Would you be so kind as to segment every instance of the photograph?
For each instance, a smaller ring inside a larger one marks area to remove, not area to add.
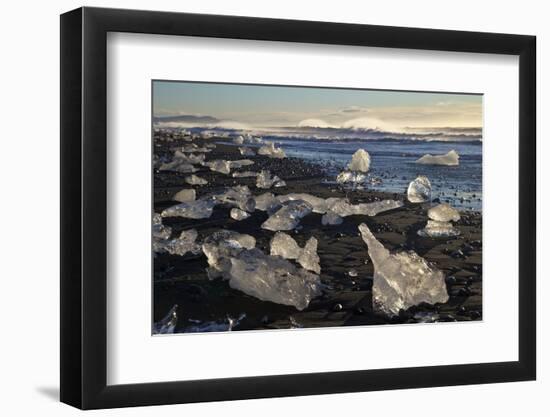
[[[473,93],[426,92],[272,85],[257,85],[170,80],[152,80],[152,154],[153,196],[152,219],[153,293],[152,334],[190,333],[377,325],[475,321],[482,320],[482,154],[483,95]]]

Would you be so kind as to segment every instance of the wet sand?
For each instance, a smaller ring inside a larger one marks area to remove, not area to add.
[[[320,214],[313,213],[302,219],[300,231],[287,232],[302,246],[311,235],[317,238],[321,269],[320,277],[326,288],[322,296],[315,298],[305,310],[299,311],[292,307],[259,300],[229,287],[228,283],[220,279],[209,281],[205,271],[208,265],[205,256],[157,254],[154,260],[154,321],[162,319],[174,304],[178,304],[178,321],[175,332],[182,332],[198,321],[221,321],[228,317],[237,318],[244,312],[246,316],[233,330],[267,329],[297,327],[319,327],[421,322],[426,320],[447,321],[468,321],[482,319],[482,215],[477,212],[461,211],[461,220],[455,224],[462,234],[455,238],[427,238],[418,236],[417,231],[426,225],[428,204],[413,204],[406,202],[406,193],[384,193],[368,190],[347,191],[328,180],[321,166],[307,163],[297,158],[273,159],[263,156],[243,157],[238,153],[238,146],[217,144],[215,149],[206,154],[206,160],[223,159],[231,160],[250,159],[256,163],[235,171],[258,171],[265,169],[285,180],[287,186],[266,190],[255,188],[255,178],[238,178],[210,171],[206,166],[194,173],[210,182],[204,186],[189,186],[183,179],[188,175],[168,171],[154,172],[154,211],[158,212],[177,203],[170,198],[182,188],[195,188],[198,198],[228,186],[247,185],[255,195],[270,192],[274,194],[306,193],[321,197],[348,197],[352,203],[370,202],[387,198],[405,201],[404,207],[373,216],[348,216],[339,226],[322,226]],[[367,246],[359,236],[358,225],[365,222],[380,241],[391,251],[413,250],[445,273],[450,300],[445,304],[416,306],[391,319],[372,312],[372,297],[373,267],[368,255]],[[183,230],[196,229],[199,234],[198,241],[220,229],[227,229],[255,236],[258,248],[269,254],[269,243],[274,233],[259,227],[268,217],[267,213],[256,210],[248,220],[236,221],[229,217],[229,208],[217,206],[210,218],[198,220],[179,218],[165,218],[163,223],[173,228],[173,237]],[[169,143],[155,143],[155,155],[172,155],[172,148],[190,144],[182,140]],[[216,139],[195,139],[195,144],[216,143]],[[357,271],[357,276],[349,276],[352,270]]]

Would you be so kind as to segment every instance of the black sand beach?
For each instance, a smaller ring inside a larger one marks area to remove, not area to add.
[[[296,158],[273,159],[263,156],[246,157],[256,163],[238,170],[242,171],[267,169],[284,180],[288,186],[266,190],[255,188],[255,178],[238,178],[210,171],[206,166],[195,174],[210,181],[206,186],[190,186],[184,182],[185,174],[169,171],[154,171],[154,211],[158,213],[177,203],[170,198],[182,188],[195,188],[198,198],[228,186],[248,185],[255,196],[268,191],[275,194],[306,193],[321,197],[347,197],[353,203],[371,202],[383,199],[393,199],[405,201],[404,207],[379,214],[373,217],[356,215],[344,218],[343,224],[336,226],[322,226],[320,214],[312,213],[301,220],[301,230],[288,232],[302,247],[311,235],[317,238],[321,269],[320,279],[326,287],[322,295],[312,300],[305,310],[299,311],[293,307],[262,301],[233,289],[223,279],[209,280],[205,271],[208,265],[204,255],[175,256],[163,253],[154,257],[154,321],[161,320],[174,305],[178,305],[178,320],[175,332],[183,332],[195,323],[235,318],[247,314],[233,330],[283,329],[293,327],[318,327],[404,323],[481,320],[482,316],[482,217],[480,212],[461,212],[461,219],[455,224],[461,233],[457,238],[421,238],[416,232],[426,224],[429,203],[413,204],[407,202],[405,189],[402,194],[388,194],[366,190],[346,191],[337,184],[329,182],[321,166],[308,163]],[[412,250],[444,272],[450,299],[445,304],[416,306],[391,319],[374,313],[372,307],[373,267],[368,255],[367,246],[359,235],[358,226],[365,222],[378,239],[391,251]],[[172,227],[172,235],[176,237],[182,230],[195,229],[199,235],[197,242],[221,228],[255,236],[258,248],[269,254],[269,243],[274,233],[259,227],[268,217],[267,213],[257,210],[247,219],[238,222],[229,217],[229,208],[217,206],[210,218],[198,220],[175,217],[163,219],[165,225]],[[239,154],[237,145],[218,144],[211,152],[206,154],[207,161],[217,159],[236,160],[245,158]],[[179,139],[169,142],[155,141],[155,156],[172,155],[173,149],[190,143]],[[217,143],[223,138],[193,139],[194,144]]]

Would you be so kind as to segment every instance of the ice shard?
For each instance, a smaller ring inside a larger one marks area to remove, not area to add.
[[[201,246],[195,243],[198,235],[197,231],[193,229],[182,231],[178,238],[170,239],[163,242],[155,242],[154,247],[156,252],[168,252],[169,254],[183,256],[190,253],[195,255],[201,253]]]
[[[257,177],[258,175],[258,173],[257,172],[249,171],[244,171],[240,172],[233,172],[232,175],[235,178],[246,178]]]
[[[220,160],[212,160],[214,161],[205,162],[204,165],[210,168],[211,171],[218,172],[224,174],[229,174],[231,169],[231,166],[230,161]]]
[[[205,156],[203,153],[195,154],[191,153],[187,154],[180,151],[181,150],[176,150],[174,153],[174,159],[180,160],[187,163],[192,164],[203,164],[204,160],[205,160]]]
[[[451,222],[428,220],[426,226],[422,229],[418,230],[418,235],[425,237],[454,237],[460,235],[460,231],[453,226]]]
[[[240,221],[246,219],[250,217],[250,213],[247,212],[238,208],[232,208],[230,212],[230,217],[235,220]]]
[[[269,214],[271,214],[278,210],[281,206],[280,201],[271,193],[264,193],[254,197],[255,201],[255,209],[262,211],[266,211]]]
[[[281,187],[286,186],[286,183],[277,176],[275,174],[272,178],[270,172],[266,170],[262,170],[258,175],[257,173],[256,187],[264,189],[268,189],[272,187]]]
[[[172,171],[182,173],[193,173],[198,170],[191,164],[184,161],[180,159],[176,159],[170,162],[161,164],[158,171]]]
[[[401,310],[406,310],[413,306],[423,303],[432,304],[447,302],[449,297],[447,291],[443,272],[431,266],[421,257],[413,251],[396,253],[392,254],[378,241],[365,224],[360,224],[359,229],[363,239],[368,247],[368,252],[374,266],[373,299],[373,309],[388,316],[397,316]]]
[[[258,155],[269,156],[267,157],[281,159],[286,157],[286,155],[283,149],[281,148],[276,148],[274,143],[272,142],[265,142],[265,144],[258,149]]]
[[[204,185],[208,184],[208,181],[193,174],[194,175],[192,175],[185,177],[185,182],[191,185]]]
[[[293,201],[289,201],[267,219],[260,227],[264,229],[274,231],[284,231],[293,230],[299,223],[301,219],[312,212],[312,208],[310,204],[302,200],[297,200]]]
[[[181,217],[193,219],[200,219],[209,218],[216,204],[215,200],[209,199],[196,200],[196,201],[180,203],[180,204],[170,207],[164,210],[161,214],[162,217]]]
[[[354,184],[358,184],[366,182],[367,178],[367,176],[361,172],[343,171],[339,173],[336,179],[337,183],[342,184],[350,183]]]
[[[416,161],[417,164],[437,165],[454,166],[459,166],[459,157],[458,153],[454,150],[450,150],[447,154],[441,155],[435,155],[427,154],[423,156]]]
[[[327,212],[327,202],[325,199],[318,197],[305,193],[292,193],[284,195],[280,195],[276,198],[282,203],[286,203],[288,201],[302,200],[306,202],[311,205],[313,212],[321,214]]]
[[[370,203],[350,204],[347,199],[332,199],[332,201],[328,203],[328,210],[341,217],[345,217],[353,215],[361,215],[374,216],[380,213],[402,207],[403,203],[401,201],[393,200],[384,200]]]
[[[206,257],[209,265],[208,275],[210,279],[216,278],[228,273],[231,267],[231,258],[239,255],[244,250],[255,248],[256,242],[255,237],[227,230],[220,230],[205,238],[202,245],[202,250]],[[225,276],[226,280],[230,277]]]
[[[238,169],[244,167],[242,166],[247,166],[255,164],[253,163],[255,162],[249,159],[243,159],[241,160],[237,160],[229,161],[228,160],[230,169]]]
[[[160,214],[154,212],[152,226],[152,230],[153,238],[159,240],[165,240],[170,238],[172,232],[171,228],[162,224],[162,218]]]
[[[299,310],[305,309],[314,297],[321,295],[322,285],[319,276],[303,269],[297,268],[288,261],[280,257],[267,255],[258,249],[243,250],[237,257],[231,258],[231,266],[228,274],[230,287],[241,291],[249,295],[264,301],[268,301],[280,304],[293,306]]]
[[[217,204],[226,204],[230,206],[236,207],[242,210],[246,211],[251,212],[255,210],[255,200],[247,186],[235,186],[224,189],[226,190],[222,193],[214,194],[212,197]]]
[[[420,203],[432,200],[431,199],[431,190],[432,192],[431,184],[429,180],[426,176],[419,176],[409,184],[407,192],[407,197],[410,202],[415,203]]]
[[[183,202],[194,201],[196,198],[196,193],[194,189],[182,189],[173,196],[172,199],[174,201]]]
[[[253,149],[246,147],[238,147],[239,151],[242,156],[254,156],[256,155]]]
[[[173,306],[165,317],[159,321],[154,323],[152,329],[152,334],[169,334],[174,333],[175,328],[177,323],[177,310],[178,306],[177,304]]]
[[[244,143],[244,139],[243,136],[238,136],[233,139],[233,143],[238,145],[242,145]]]
[[[348,170],[356,172],[360,172],[364,173],[368,172],[370,165],[370,156],[367,151],[363,149],[359,149],[353,154],[351,162],[348,165]]]
[[[459,212],[448,204],[443,203],[429,209],[428,212],[428,217],[432,220],[436,221],[445,222],[453,221],[455,222],[460,220],[460,216]]]
[[[272,239],[270,243],[270,254],[273,256],[280,256],[286,259],[295,259],[304,269],[312,271],[318,274],[320,273],[319,257],[317,254],[317,248],[318,242],[315,237],[311,237],[305,244],[304,248],[300,248],[296,241],[289,235],[283,232],[277,232]]]

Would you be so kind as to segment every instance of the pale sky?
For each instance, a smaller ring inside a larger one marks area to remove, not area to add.
[[[482,127],[482,94],[450,94],[371,90],[317,88],[307,87],[291,87],[163,81],[153,81],[153,112],[155,116],[192,115],[212,116],[227,123],[251,127],[267,127],[296,126],[379,128],[385,130],[396,130],[407,127]]]

